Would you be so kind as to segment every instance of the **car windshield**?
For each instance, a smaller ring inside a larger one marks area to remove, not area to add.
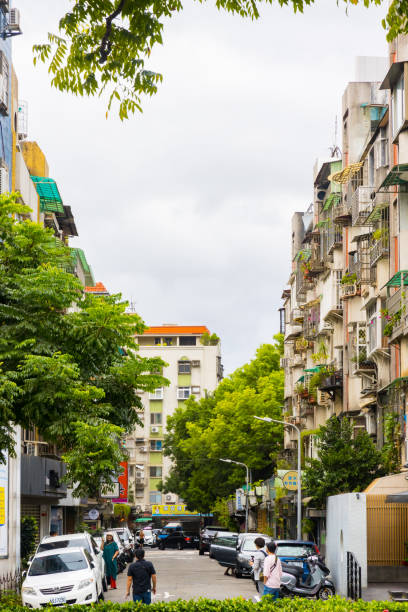
[[[313,545],[291,544],[278,544],[276,552],[278,557],[300,557],[308,555],[315,554],[316,552]]]
[[[228,536],[218,536],[216,537],[215,537],[212,545],[225,546],[225,547],[234,548],[236,547],[236,543],[237,541],[236,537]]]
[[[242,550],[244,551],[248,551],[253,552],[257,550],[256,546],[255,545],[255,540],[257,536],[253,538],[245,538]]]
[[[78,538],[72,539],[54,541],[48,541],[40,543],[38,548],[37,553],[63,548],[71,548],[73,547],[84,548],[90,552],[88,542],[86,538]]]
[[[35,557],[30,567],[28,574],[30,576],[40,576],[49,574],[62,573],[87,569],[88,566],[85,558],[83,554],[78,552],[74,552],[70,553],[64,553],[49,555],[42,557]]]

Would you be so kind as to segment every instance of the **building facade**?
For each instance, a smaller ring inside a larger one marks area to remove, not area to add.
[[[390,58],[361,58],[358,80],[348,84],[342,99],[342,144],[330,159],[318,161],[314,169],[313,200],[304,212],[296,212],[292,218],[291,251],[292,268],[287,288],[283,291],[284,331],[285,418],[302,429],[302,452],[305,457],[316,457],[315,432],[332,414],[353,419],[354,433],[366,430],[380,450],[386,445],[391,448],[390,469],[398,470],[408,461],[407,408],[408,373],[408,175],[408,103],[404,88],[408,78],[408,40],[400,36],[390,47]],[[296,460],[297,438],[289,431],[285,435],[285,455],[290,460]]]
[[[126,441],[126,446],[129,452],[128,479],[129,499],[139,512],[150,512],[153,504],[174,504],[181,500],[174,494],[162,494],[158,489],[158,485],[168,474],[171,467],[170,459],[163,454],[163,443],[168,417],[192,395],[198,399],[215,390],[223,375],[219,340],[207,345],[209,333],[205,326],[162,325],[148,328],[138,339],[140,357],[161,357],[167,365],[161,374],[170,381],[170,385],[155,390],[155,392],[142,394],[143,409],[138,415],[143,422]]]

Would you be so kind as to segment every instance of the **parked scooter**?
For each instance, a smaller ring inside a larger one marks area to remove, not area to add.
[[[281,592],[281,597],[315,597],[318,599],[326,600],[335,595],[335,590],[334,583],[328,577],[330,570],[321,562],[317,556],[313,555],[302,559],[308,566],[309,571],[306,575],[303,568],[289,563],[282,563]]]
[[[126,568],[127,564],[126,558],[126,554],[124,550],[122,550],[119,554],[117,558],[117,561],[118,573],[122,573]]]

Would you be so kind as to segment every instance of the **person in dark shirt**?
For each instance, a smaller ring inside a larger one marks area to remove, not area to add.
[[[151,604],[151,592],[156,593],[156,573],[152,563],[144,559],[145,552],[143,548],[139,548],[135,552],[137,560],[128,567],[126,597],[130,596],[130,588],[133,581],[133,601],[140,601],[145,604]]]

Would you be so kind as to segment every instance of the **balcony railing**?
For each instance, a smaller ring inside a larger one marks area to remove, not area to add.
[[[389,257],[390,248],[389,241],[389,237],[388,233],[380,237],[378,241],[373,241],[370,246],[370,265],[372,266],[376,264],[380,259]]]
[[[303,323],[303,334],[304,338],[310,340],[315,339],[319,332],[320,316],[320,305],[314,306],[307,311],[306,310],[305,317]]]
[[[304,311],[298,308],[293,308],[290,314],[290,321],[291,325],[302,324],[304,317]]]
[[[343,197],[339,201],[339,202],[335,204],[332,210],[332,218],[334,222],[339,224],[344,225],[349,223],[351,219],[351,203]]]
[[[340,287],[340,298],[341,300],[353,297],[357,295],[360,295],[360,289],[355,282],[351,284],[341,284]]]
[[[363,225],[368,217],[372,209],[373,204],[372,203],[373,188],[365,186],[359,186],[354,192],[352,196],[352,225],[355,226]]]
[[[329,253],[335,248],[341,246],[343,241],[343,236],[342,229],[339,225],[334,225],[328,229],[327,246]]]
[[[357,285],[362,285],[373,284],[375,281],[376,273],[375,269],[370,266],[370,254],[368,240],[358,242],[357,250],[354,256],[350,259],[349,268],[349,274],[356,274],[356,281]]]
[[[407,319],[408,309],[407,288],[405,287],[399,289],[392,295],[388,297],[386,302],[387,318],[385,322],[387,327],[391,327],[389,335],[390,339],[392,339],[403,333],[407,330]]]

